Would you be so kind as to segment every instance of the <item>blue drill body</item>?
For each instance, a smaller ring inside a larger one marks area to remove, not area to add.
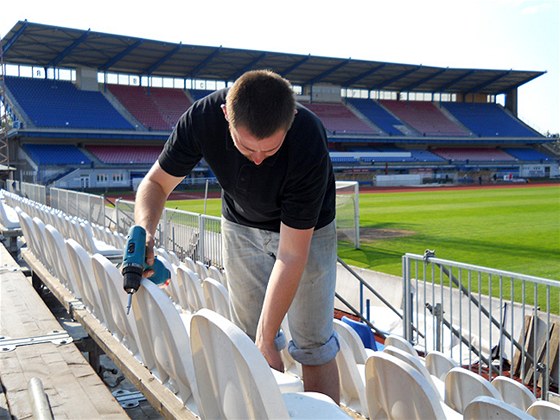
[[[130,310],[132,295],[139,289],[144,270],[153,270],[154,274],[149,279],[156,284],[164,284],[170,277],[170,273],[161,260],[156,257],[153,265],[149,266],[146,262],[146,232],[144,228],[134,224],[129,230],[125,249],[123,255],[123,260],[121,270],[123,277],[123,288],[129,295],[127,309],[127,314]]]

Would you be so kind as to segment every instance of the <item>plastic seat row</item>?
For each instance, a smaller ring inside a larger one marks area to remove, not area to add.
[[[56,228],[66,238],[71,238],[75,240],[87,249],[91,253],[100,253],[110,258],[121,258],[124,245],[124,237],[116,232],[109,235],[109,233],[97,226],[93,225],[88,221],[74,216],[69,216],[62,211],[7,192],[6,197],[9,197],[10,202],[13,207],[19,207],[26,213],[32,217],[37,217],[42,220],[46,224],[50,224]]]
[[[341,383],[341,403],[364,416],[374,418],[378,416],[385,418],[414,418],[420,407],[426,410],[423,415],[427,418],[434,416],[455,417],[459,414],[470,415],[480,408],[486,402],[477,402],[479,408],[466,410],[472,402],[479,397],[491,399],[491,403],[496,404],[508,411],[525,413],[533,405],[538,402],[535,396],[521,383],[511,378],[503,376],[496,377],[490,382],[479,375],[459,366],[457,362],[440,352],[432,351],[422,359],[412,345],[401,337],[394,335],[387,336],[383,352],[366,351],[362,341],[355,331],[346,324],[335,318],[335,329],[338,333],[341,350],[337,356]],[[384,364],[383,361],[371,362],[372,357],[388,358],[394,366],[386,369],[395,370],[397,364],[406,371],[412,369],[414,374],[400,372],[396,377],[387,376],[387,381],[394,381],[390,385],[374,382],[370,377],[368,386],[367,363]],[[402,394],[402,389],[407,389],[406,396],[416,385],[427,392],[419,400],[411,399],[397,395],[393,395],[388,391],[397,380],[408,381],[416,381],[414,385],[402,383],[395,388],[395,392]],[[399,405],[402,412],[393,412]],[[399,374],[402,378],[396,379]],[[437,404],[432,403],[437,400]]]
[[[518,383],[512,379],[501,377],[495,378],[492,384],[480,376],[464,368],[454,367],[447,373],[445,381],[445,396],[443,401],[424,375],[408,363],[386,351],[377,352],[368,359],[365,366],[366,390],[369,418],[407,419],[441,418],[488,419],[544,419],[559,418],[560,406],[544,401],[538,401],[533,397],[529,406],[519,400],[504,400],[508,395],[507,390],[505,395],[499,391],[504,385],[515,391],[515,396],[526,393],[512,383]]]
[[[25,227],[30,220],[32,231],[26,231],[30,237],[40,245],[32,252],[59,277],[68,288],[81,298],[86,308],[138,359],[152,372],[157,379],[170,388],[187,407],[196,414],[201,413],[204,418],[211,418],[201,412],[201,407],[212,410],[197,391],[198,376],[194,378],[193,356],[189,350],[192,313],[180,311],[165,292],[149,280],[143,279],[142,286],[134,296],[131,315],[127,316],[125,311],[126,295],[122,289],[122,276],[116,266],[99,253],[91,255],[73,239],[64,240],[58,231],[50,225],[45,226],[39,218],[31,218],[19,209]],[[303,388],[300,380],[290,379],[271,371],[258,350],[254,346],[254,351],[261,358],[260,367],[264,364],[272,380],[271,389],[265,388],[259,383],[259,389],[271,414],[280,409],[270,402],[272,393],[296,392],[298,397],[290,404],[300,404],[299,410],[305,409],[300,400],[318,401],[319,406],[329,405],[337,415],[344,416],[343,412],[326,397],[299,395]],[[53,261],[61,261],[66,257],[70,260],[72,273],[62,264],[52,265]],[[215,314],[222,319],[221,323],[229,322],[228,329],[234,325],[221,315]],[[223,360],[223,348],[218,345],[217,350]],[[250,411],[260,412],[260,408],[248,407]],[[254,370],[255,361],[251,361],[250,368]],[[237,361],[230,360],[229,364],[233,366]],[[241,400],[234,403],[237,408]],[[47,238],[50,246],[45,246]],[[211,311],[203,307],[202,311]],[[72,277],[76,282],[69,282]],[[245,336],[249,343],[254,344]],[[208,400],[208,395],[203,397]]]

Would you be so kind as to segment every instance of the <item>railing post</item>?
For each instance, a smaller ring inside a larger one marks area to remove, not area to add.
[[[206,255],[205,246],[205,220],[204,215],[199,215],[199,230],[198,245],[197,250],[198,248],[198,260],[203,261],[201,262],[206,263],[207,259],[205,259]]]
[[[119,233],[123,232],[122,231],[120,225],[119,208],[120,198],[117,198],[115,201],[115,214],[116,222],[115,220],[116,227],[116,231]]]
[[[168,250],[166,238],[167,238],[168,222],[168,209],[164,207],[162,218],[162,223],[160,233],[160,246],[161,246],[166,250]]]
[[[412,312],[411,303],[413,303],[409,300],[410,290],[410,284],[409,261],[406,255],[402,257],[403,286],[403,335],[406,340],[411,341],[412,335],[410,330],[411,320],[411,310]]]
[[[441,303],[437,303],[434,307],[433,314],[435,316],[436,320],[436,350],[438,351],[442,351],[442,319],[443,311]]]

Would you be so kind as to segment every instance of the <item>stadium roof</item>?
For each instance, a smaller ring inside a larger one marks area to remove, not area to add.
[[[475,93],[495,95],[509,92],[546,72],[540,71],[526,71],[448,68],[306,55],[206,46],[187,45],[84,30],[61,27],[29,22],[18,21],[2,40],[4,62],[48,68],[59,67],[73,68],[84,66],[100,71],[151,76],[224,81],[232,81],[247,70],[261,68],[271,69],[287,78],[295,85],[332,84],[346,88],[406,92]]]

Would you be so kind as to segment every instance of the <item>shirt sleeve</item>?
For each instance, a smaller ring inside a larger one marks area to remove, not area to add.
[[[199,140],[195,134],[192,119],[193,108],[191,106],[179,120],[170,136],[166,142],[160,155],[158,161],[163,170],[171,175],[179,177],[187,176],[196,165],[202,159],[202,154]]]

